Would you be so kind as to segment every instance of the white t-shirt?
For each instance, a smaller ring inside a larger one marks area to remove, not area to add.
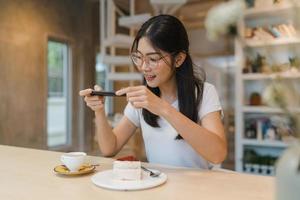
[[[185,140],[174,140],[178,134],[176,130],[171,126],[168,121],[161,117],[158,118],[158,123],[160,127],[153,127],[145,122],[142,113],[142,109],[135,109],[129,102],[124,111],[124,115],[136,126],[141,128],[143,136],[147,158],[149,162],[154,163],[185,167],[199,168],[208,169],[212,167],[212,165],[198,154]],[[201,119],[207,114],[216,111],[220,111],[222,110],[217,93],[215,87],[211,84],[205,82],[204,86],[202,103],[200,107],[199,114],[199,119]],[[171,105],[178,110],[178,99]]]

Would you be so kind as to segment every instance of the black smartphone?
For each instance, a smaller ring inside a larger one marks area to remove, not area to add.
[[[110,91],[95,91],[94,89],[91,93],[91,96],[111,96],[120,97],[114,93],[116,92]],[[124,95],[119,95],[122,96],[126,96],[126,94],[122,94]]]

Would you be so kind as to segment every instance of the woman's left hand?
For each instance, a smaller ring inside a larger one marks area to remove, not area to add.
[[[160,115],[161,110],[162,112],[162,107],[166,102],[151,92],[146,86],[142,85],[140,86],[134,86],[121,89],[117,91],[116,90],[116,95],[119,95],[126,94],[127,98],[127,101],[131,103],[135,108],[144,108],[153,113],[153,114]]]

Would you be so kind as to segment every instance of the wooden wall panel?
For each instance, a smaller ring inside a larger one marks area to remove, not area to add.
[[[79,136],[84,137],[84,147],[90,140],[89,133],[85,138],[84,133],[92,131],[92,114],[82,106],[83,102],[78,95],[78,91],[88,85],[94,82],[95,51],[98,47],[99,40],[96,36],[99,32],[98,20],[93,18],[98,15],[98,6],[97,2],[93,2],[82,0],[1,0],[0,3],[0,115],[0,144],[12,145],[37,148],[47,148],[46,143],[47,79],[47,37],[53,37],[70,43],[72,54],[72,99],[73,145],[73,149],[77,149],[79,145],[78,140]],[[79,118],[80,113],[85,117]]]

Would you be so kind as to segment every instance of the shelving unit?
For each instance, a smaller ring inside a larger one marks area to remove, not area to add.
[[[249,103],[250,94],[257,93],[261,96],[267,86],[279,77],[284,81],[288,81],[298,83],[300,80],[300,71],[288,71],[272,73],[252,72],[242,70],[249,64],[247,60],[249,56],[249,52],[254,53],[265,54],[266,60],[269,61],[275,58],[277,63],[279,59],[280,64],[285,64],[289,59],[291,52],[294,52],[293,56],[299,56],[300,49],[299,24],[295,23],[295,8],[299,8],[300,4],[285,3],[269,7],[251,8],[246,11],[238,24],[238,30],[239,36],[235,42],[236,72],[235,90],[237,91],[235,101],[235,122],[236,126],[235,163],[236,170],[240,172],[253,173],[267,175],[274,175],[274,159],[279,156],[282,152],[290,144],[279,139],[280,137],[269,138],[265,135],[267,128],[262,128],[262,124],[265,120],[269,120],[273,117],[282,117],[284,113],[282,109],[267,106],[263,103],[259,105],[254,105]],[[245,33],[246,27],[268,27],[284,23],[292,23],[297,31],[297,35],[292,37],[283,37],[263,40],[245,39]],[[251,156],[255,151],[258,155],[263,156],[259,159],[249,161],[249,151]],[[248,128],[254,122],[256,130],[249,135],[247,132]],[[300,106],[288,108],[300,114]],[[273,169],[268,172],[263,169],[267,168]],[[296,91],[300,91],[299,85]],[[252,171],[251,166],[255,166]],[[271,160],[266,161],[267,157]],[[262,169],[258,168],[262,165]],[[264,132],[262,135],[262,129]]]
[[[285,3],[280,4],[276,5],[271,6],[273,7],[269,7],[251,8],[247,9],[244,15],[244,18],[248,19],[253,18],[258,18],[270,16],[270,17],[274,16],[274,13],[277,13],[277,15],[284,15],[289,14],[291,9],[295,8],[295,6],[298,7],[300,6],[300,3],[295,3],[297,4],[287,2]]]
[[[284,148],[288,146],[288,144],[284,142],[280,141],[272,141],[268,140],[262,141],[264,140],[248,139],[242,139],[242,144],[248,146],[254,146],[269,147],[273,147]]]
[[[279,114],[283,113],[282,109],[278,108],[271,107],[265,106],[243,106],[242,108],[242,112],[247,113],[266,113],[275,114]],[[290,107],[289,109],[294,111],[300,113],[300,108],[298,107]]]
[[[242,74],[241,78],[246,81],[247,80],[255,80],[270,79],[274,79],[278,77],[280,77],[284,79],[299,79],[300,77],[300,73],[280,73],[264,74],[252,73],[248,73],[246,74]]]
[[[299,43],[300,45],[300,38],[292,37],[290,38],[282,38],[270,40],[263,41],[252,41],[244,40],[245,46],[252,47],[252,48],[257,47],[277,46],[282,45],[288,45],[295,44]]]

